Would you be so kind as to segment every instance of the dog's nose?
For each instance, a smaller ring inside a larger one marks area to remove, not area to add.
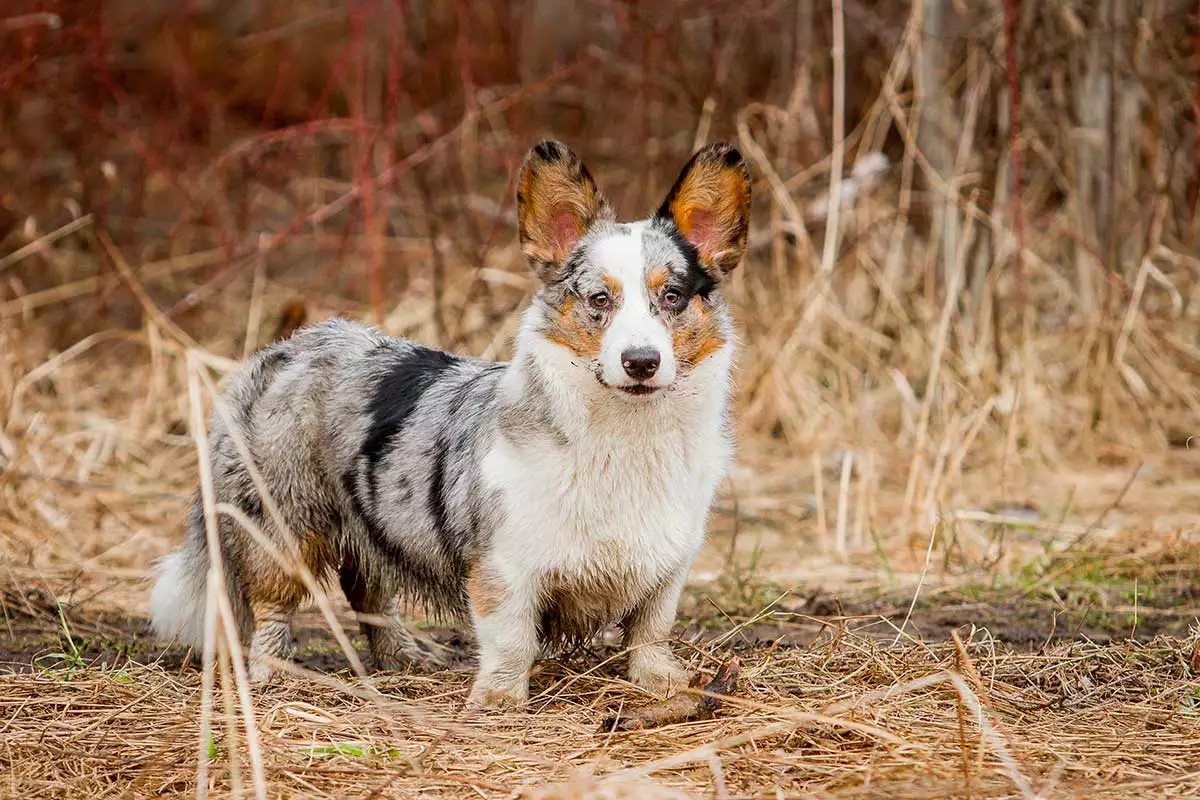
[[[648,347],[636,347],[622,352],[622,364],[625,371],[631,378],[641,381],[651,378],[656,372],[660,364],[660,355],[655,349]]]

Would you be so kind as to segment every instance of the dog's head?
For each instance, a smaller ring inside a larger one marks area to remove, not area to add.
[[[570,352],[572,362],[590,371],[603,387],[630,397],[652,397],[686,379],[711,357],[728,349],[733,329],[719,289],[740,262],[747,242],[751,189],[748,170],[738,150],[718,143],[701,149],[688,162],[656,212],[646,220],[621,224],[580,159],[563,144],[548,140],[533,147],[523,163],[516,190],[522,250],[543,284],[536,303],[539,335]]]

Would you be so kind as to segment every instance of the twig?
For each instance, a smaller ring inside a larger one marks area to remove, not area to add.
[[[1014,268],[1017,286],[1018,331],[1022,339],[1022,357],[1027,356],[1028,334],[1026,327],[1026,313],[1027,291],[1023,259],[1024,249],[1024,219],[1022,203],[1022,186],[1020,106],[1021,102],[1020,83],[1016,59],[1016,33],[1018,12],[1018,0],[1004,0],[1005,54],[1009,90],[1008,95],[1010,115],[1010,147],[1012,166],[1012,196],[1013,230],[1016,241],[1016,249],[1014,255]],[[1023,361],[1022,368],[1027,373],[1030,366]]]
[[[843,0],[832,0],[832,35],[831,58],[833,65],[833,148],[830,175],[831,194],[835,195],[835,189],[840,186],[844,164],[845,142],[845,48]],[[834,268],[840,237],[840,220],[841,202],[833,202],[830,208],[825,234],[820,270],[823,281],[823,291],[813,300],[818,309],[814,311],[814,319],[819,320],[821,307],[828,291],[828,279]]]
[[[227,594],[222,550],[218,529],[215,492],[201,390],[202,363],[190,358],[188,380],[188,392],[193,438],[198,457],[201,497],[208,554],[208,606],[204,645],[206,676],[215,641],[217,620],[221,622],[220,631],[227,644],[233,664],[239,700],[242,706],[256,795],[261,800],[267,797],[262,757],[248,684],[235,617]],[[207,742],[202,742],[202,763],[207,763]],[[197,783],[197,796],[203,797],[208,788]]]
[[[723,697],[733,694],[736,688],[740,670],[740,660],[735,656],[723,665],[711,679],[701,687],[704,673],[697,673],[689,684],[689,690],[680,691],[674,698],[607,718],[600,727],[600,733],[619,731],[636,731],[684,722],[711,718],[723,701]]]
[[[829,553],[829,541],[828,528],[825,510],[825,505],[823,479],[823,470],[819,447],[813,450],[811,454],[811,460],[813,472],[814,490],[816,505],[816,511],[819,539],[822,553]]]
[[[915,592],[905,617],[892,643],[892,648],[897,646],[913,613],[926,577],[930,563],[940,523],[935,521],[931,531],[926,554]]]
[[[853,470],[854,456],[852,452],[848,451],[843,454],[841,474],[839,488],[838,513],[835,540],[835,547],[839,558],[846,558],[846,533],[850,514],[849,503],[850,481]]]
[[[938,386],[953,315],[959,304],[959,289],[965,269],[965,262],[974,230],[973,217],[968,217],[966,227],[960,240],[952,275],[947,287],[936,339],[930,357],[929,374],[925,384],[917,435],[906,487],[902,517],[906,525],[910,523],[909,515],[913,510],[917,479],[924,463],[924,449],[929,427],[934,399],[938,392]],[[971,205],[975,206],[977,194],[972,196]]]
[[[55,242],[91,224],[94,220],[94,215],[86,214],[38,238],[24,246],[0,259],[0,272],[16,264],[30,255],[46,248]]]

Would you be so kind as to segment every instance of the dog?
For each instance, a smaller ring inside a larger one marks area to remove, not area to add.
[[[736,330],[722,292],[746,249],[751,197],[750,171],[737,149],[718,143],[694,153],[655,213],[644,220],[621,224],[582,161],[566,146],[550,139],[534,146],[521,163],[516,195],[521,249],[541,284],[523,315],[511,362],[493,363],[440,351],[340,318],[313,323],[257,352],[221,396],[235,432],[215,413],[210,423],[210,460],[215,502],[237,507],[279,550],[275,553],[227,512],[216,523],[230,603],[243,642],[249,642],[249,680],[262,683],[272,676],[270,661],[290,655],[292,617],[310,593],[278,551],[299,556],[315,580],[339,583],[359,619],[376,669],[396,669],[430,662],[400,616],[401,601],[418,603],[436,616],[474,623],[479,663],[466,707],[519,707],[527,701],[530,670],[543,645],[583,640],[612,623],[622,628],[630,682],[663,694],[688,682],[667,644],[687,574],[705,538],[710,506],[732,458],[731,390]],[[158,637],[202,644],[209,560],[203,503],[197,490],[182,548],[156,563],[151,623]],[[239,455],[239,440],[249,450],[253,471]],[[258,487],[265,487],[278,512],[267,507]]]

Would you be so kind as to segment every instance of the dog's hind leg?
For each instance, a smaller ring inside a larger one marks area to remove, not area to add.
[[[265,683],[274,674],[270,659],[285,660],[291,656],[293,640],[292,623],[295,612],[307,594],[303,585],[278,568],[258,571],[248,585],[248,599],[253,622],[253,632],[250,639],[249,666],[249,678],[252,683]]]
[[[293,635],[292,624],[296,611],[309,596],[307,588],[291,570],[256,552],[250,559],[239,564],[253,623],[249,657],[251,681],[257,683],[268,681],[274,671],[270,659],[287,660],[293,651]],[[330,562],[328,541],[325,537],[310,533],[299,540],[299,554],[310,572],[319,580],[328,572]]]
[[[254,623],[254,632],[251,639],[249,659],[249,678],[252,683],[263,683],[269,680],[273,673],[273,668],[269,659],[284,660],[290,657],[292,649],[292,621],[295,609],[269,604],[252,604]]]
[[[373,572],[363,570],[354,554],[349,553],[344,556],[339,575],[342,589],[353,610],[359,615],[360,628],[367,641],[374,666],[380,670],[399,670],[409,665],[420,666],[435,659],[419,647],[400,614],[397,601],[398,586]]]

